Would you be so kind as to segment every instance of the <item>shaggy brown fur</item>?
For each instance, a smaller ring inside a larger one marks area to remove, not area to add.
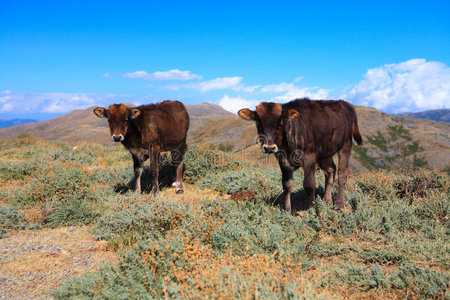
[[[161,151],[171,151],[172,161],[175,167],[176,172],[174,185],[177,193],[183,193],[182,181],[183,159],[186,148],[186,138],[189,125],[189,116],[185,107],[181,102],[175,101],[165,101],[158,104],[143,105],[133,108],[129,108],[122,104],[114,104],[109,106],[108,109],[101,107],[94,108],[94,114],[100,117],[104,117],[108,119],[112,141],[121,142],[130,152],[133,157],[135,178],[134,183],[134,190],[138,191],[142,190],[140,185],[143,163],[150,157],[150,172],[152,176],[152,192],[156,194],[159,190],[158,176],[159,172],[159,159]]]
[[[335,203],[335,209],[341,209],[344,205],[344,187],[349,171],[348,167],[352,145],[352,137],[361,146],[362,139],[358,129],[356,112],[351,104],[342,100],[328,100],[314,101],[304,98],[294,100],[284,104],[261,102],[254,111],[247,109],[242,109],[238,113],[243,119],[256,121],[262,151],[266,153],[275,153],[278,160],[282,174],[282,182],[284,193],[284,208],[289,211],[291,210],[290,194],[292,189],[293,172],[301,166],[304,170],[304,187],[310,206],[315,198],[315,182],[314,175],[317,163],[324,171],[326,184],[324,198],[328,203],[332,200],[331,191],[336,171],[336,166],[333,161],[333,155],[337,153],[339,158],[339,166],[338,170],[339,186],[338,194]]]

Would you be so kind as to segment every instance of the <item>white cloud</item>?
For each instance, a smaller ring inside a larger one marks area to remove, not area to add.
[[[262,87],[261,91],[264,92],[286,92],[291,90],[295,88],[294,84],[293,83],[289,83],[283,82],[284,83],[265,85],[267,86]]]
[[[133,72],[127,73],[123,75],[124,78],[128,78],[132,79],[137,78],[142,78],[146,79],[146,77],[152,75],[144,71],[137,71]]]
[[[137,78],[142,78],[146,80],[157,81],[185,81],[195,79],[201,79],[201,75],[194,74],[190,71],[182,71],[178,69],[173,69],[168,71],[157,71],[153,73],[149,73],[145,71],[137,71],[124,74],[123,77],[132,79]]]
[[[103,76],[105,78],[112,78],[112,76],[107,72],[108,73],[104,73]]]
[[[194,88],[199,90],[202,92],[213,90],[230,89],[239,90],[244,87],[241,83],[243,79],[242,77],[238,76],[234,77],[229,77],[217,78],[212,80],[195,83],[191,84]]]
[[[241,89],[244,91],[247,92],[251,93],[249,92],[254,92],[255,90],[260,88],[263,85],[254,85],[252,86],[245,86]]]
[[[241,109],[243,108],[247,108],[254,109],[254,107],[258,104],[259,104],[260,100],[249,100],[239,97],[241,96],[233,97],[229,97],[227,94],[220,99],[219,100],[218,104],[224,108],[226,110],[235,113]]]
[[[13,110],[15,108],[9,103],[6,103],[2,104],[0,108],[0,112],[9,112]]]
[[[287,102],[294,99],[298,98],[307,97],[313,99],[325,99],[328,97],[330,90],[322,89],[315,87],[299,87],[293,83],[289,83],[283,82],[278,84],[273,84],[267,85],[261,88],[261,92],[270,93],[282,93],[284,94],[272,97],[270,101],[279,102]]]
[[[450,68],[441,62],[427,61],[424,59],[412,59],[405,62],[394,64],[388,64],[368,70],[363,80],[354,86],[347,95],[341,97],[359,105],[371,106],[389,112],[396,113],[408,111],[418,111],[450,107]]]
[[[113,100],[117,96],[109,94],[98,94],[90,95],[82,93],[44,93],[28,94],[9,91],[2,91],[0,94],[0,112],[29,113],[66,113],[76,109],[84,109],[97,104],[106,104]]]
[[[226,90],[243,91],[249,93],[253,92],[257,89],[261,87],[261,85],[246,86],[243,82],[242,84],[243,78],[240,76],[236,76],[232,77],[220,77],[210,80],[180,85],[168,85],[163,88],[174,90],[178,90],[182,88],[197,90],[201,92],[206,92],[214,90]]]
[[[229,89],[237,91],[247,89],[248,91],[252,91],[258,87],[251,86],[253,87],[246,87],[242,82],[243,78],[239,76],[233,77],[219,77],[215,79],[204,81],[179,85],[169,85],[165,86],[166,89],[177,90],[183,88],[197,90],[201,92],[205,92],[213,90],[220,90]]]
[[[317,88],[318,87],[304,87],[304,88],[293,85],[290,89],[286,89],[284,94],[277,96],[273,97],[270,101],[284,103],[297,98],[301,98],[305,97],[316,100],[327,99],[329,94],[330,90]]]
[[[279,84],[275,84],[267,85],[261,88],[259,95],[266,93],[271,93],[271,96],[266,96],[258,100],[250,100],[240,97],[242,96],[231,97],[226,95],[219,99],[218,104],[228,111],[235,113],[242,108],[253,108],[261,102],[272,102],[285,103],[297,98],[307,97],[311,99],[327,99],[330,90],[315,88],[302,88],[290,83],[281,83]],[[282,93],[279,95],[273,95],[273,93]]]

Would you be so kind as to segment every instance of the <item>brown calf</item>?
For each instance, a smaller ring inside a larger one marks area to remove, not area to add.
[[[314,175],[317,163],[325,173],[325,192],[324,199],[328,202],[332,202],[331,191],[336,171],[336,166],[333,161],[333,155],[337,153],[339,160],[338,174],[339,182],[339,188],[335,205],[335,209],[341,209],[344,205],[344,187],[349,171],[348,166],[352,148],[352,136],[359,145],[363,144],[358,128],[356,113],[352,105],[342,100],[313,101],[305,98],[294,100],[284,104],[261,102],[256,108],[256,112],[248,109],[242,109],[238,112],[239,116],[246,120],[255,121],[261,145],[261,150],[266,153],[274,153],[278,160],[282,174],[282,182],[284,193],[284,207],[287,211],[291,210],[290,194],[292,189],[293,172],[301,166],[304,171],[304,180],[303,184],[310,206],[315,198],[315,179]]]
[[[141,191],[141,180],[143,162],[150,158],[150,172],[152,176],[152,192],[156,194],[159,190],[158,178],[159,170],[159,160],[161,151],[171,151],[172,164],[174,164],[176,173],[173,184],[176,188],[176,193],[183,193],[182,181],[183,159],[186,148],[186,138],[189,125],[189,116],[185,107],[181,102],[175,101],[166,101],[156,104],[144,105],[132,108],[128,108],[123,104],[112,104],[108,108],[98,107],[94,109],[94,114],[108,119],[109,126],[111,134],[111,139],[116,142],[121,142],[130,152],[133,158],[135,179],[134,180],[134,191]]]

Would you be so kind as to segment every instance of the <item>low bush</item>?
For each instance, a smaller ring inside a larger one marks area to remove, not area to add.
[[[371,289],[380,288],[388,288],[388,281],[382,270],[379,265],[369,268],[362,266],[358,265],[342,264],[341,267],[337,268],[335,272],[335,276],[339,279],[344,281],[349,285],[356,288],[361,291],[367,291]]]
[[[369,263],[376,263],[384,265],[385,264],[396,264],[400,265],[408,260],[400,253],[392,251],[379,250],[375,249],[365,248],[362,252],[358,253],[358,257],[362,259],[364,262]]]
[[[0,181],[7,181],[13,179],[17,180],[22,179],[30,175],[42,166],[42,163],[35,161],[30,162],[24,161],[25,162],[14,163],[8,162],[0,163]]]
[[[53,227],[61,225],[74,225],[89,224],[98,216],[92,203],[97,201],[97,196],[94,191],[90,174],[91,173],[75,169],[64,167],[58,164],[50,163],[44,168],[40,168],[33,173],[23,188],[15,196],[15,201],[20,205],[24,207],[30,207],[37,206],[42,209],[44,222]]]
[[[20,213],[17,209],[13,208],[4,207],[3,205],[0,205],[0,239],[4,238],[9,236],[8,231],[12,229],[24,228],[23,219],[23,218]]]
[[[208,188],[213,189],[222,193],[230,195],[237,192],[246,191],[255,191],[257,199],[262,201],[266,201],[282,193],[281,180],[281,174],[277,171],[269,169],[262,172],[259,169],[246,167],[238,171],[224,171],[216,173],[215,176],[209,176],[205,177],[198,182],[198,186],[202,188]]]
[[[89,166],[97,163],[97,158],[95,154],[87,149],[84,149],[84,152],[77,149],[73,150],[68,147],[62,147],[57,149],[56,149],[49,153],[48,156],[50,160],[55,160],[63,162],[67,162],[78,165],[83,166]]]
[[[393,289],[398,289],[409,290],[414,294],[420,297],[427,298],[438,298],[443,299],[450,296],[449,287],[450,277],[447,273],[443,273],[409,264],[405,264],[397,271],[390,276],[389,280]]]
[[[189,146],[188,150],[185,154],[184,159],[185,168],[184,175],[185,180],[190,183],[195,183],[204,177],[208,174],[216,174],[223,171],[230,170],[236,170],[251,163],[236,160],[231,153],[219,151],[215,146],[209,145],[193,145]]]
[[[421,198],[425,197],[433,190],[438,190],[443,191],[444,189],[448,191],[450,187],[450,183],[447,176],[436,170],[432,170],[420,169],[412,174],[408,174],[400,175],[395,178],[394,187],[396,190],[396,195],[400,198],[406,198],[410,199],[415,198]]]

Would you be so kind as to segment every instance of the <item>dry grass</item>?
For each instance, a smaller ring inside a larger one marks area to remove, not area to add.
[[[0,297],[9,299],[18,298],[46,298],[46,291],[59,287],[63,281],[74,275],[80,275],[84,273],[98,270],[103,262],[113,262],[117,259],[114,252],[106,250],[106,241],[95,241],[91,233],[89,233],[90,227],[65,227],[53,229],[45,229],[34,231],[17,231],[7,238],[1,240],[0,249]]]

